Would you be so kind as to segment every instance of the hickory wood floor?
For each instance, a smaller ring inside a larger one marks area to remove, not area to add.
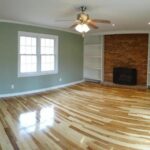
[[[102,86],[98,84],[85,82],[80,84],[65,88],[47,92],[34,95],[23,96],[1,99],[0,102],[0,150],[73,150],[135,150],[150,150],[150,91],[110,87]]]

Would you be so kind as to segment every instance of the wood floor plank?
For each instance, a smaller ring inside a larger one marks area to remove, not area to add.
[[[150,90],[143,90],[123,88],[105,86],[95,83],[85,82],[83,83],[68,87],[42,93],[16,97],[4,98],[0,98],[0,150],[150,150]]]

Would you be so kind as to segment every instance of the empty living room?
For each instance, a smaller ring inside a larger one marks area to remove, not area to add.
[[[123,1],[119,0],[51,0],[0,0],[0,150],[150,150],[150,0],[127,0]]]

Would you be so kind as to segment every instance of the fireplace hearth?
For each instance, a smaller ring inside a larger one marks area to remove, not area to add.
[[[134,68],[129,68],[119,67],[115,67],[113,70],[113,82],[117,84],[130,85],[136,85],[137,83],[137,70]]]

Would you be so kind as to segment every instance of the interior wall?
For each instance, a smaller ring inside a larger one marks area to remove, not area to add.
[[[30,26],[26,25],[22,25],[9,23],[0,23],[0,94],[15,93],[28,91],[41,89],[46,88],[53,86],[64,84],[81,80],[83,79],[83,38],[79,35],[71,33],[60,31],[43,28]],[[58,54],[59,52],[58,61],[58,74],[46,75],[30,77],[18,77],[18,73],[17,75],[18,69],[18,31],[31,32],[56,35],[59,37],[59,49]],[[11,89],[11,84],[14,84],[15,88]],[[62,79],[61,83],[59,80],[60,76]]]
[[[147,79],[147,68],[148,48],[148,34],[117,34],[115,35],[105,35],[104,38],[104,81],[108,82],[112,82],[113,78],[113,68],[116,67],[121,67],[136,68],[137,70],[137,84],[142,85],[146,85]]]

